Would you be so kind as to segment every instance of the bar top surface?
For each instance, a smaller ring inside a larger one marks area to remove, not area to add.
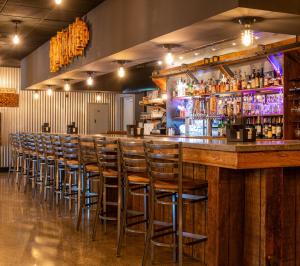
[[[196,138],[178,137],[156,136],[134,137],[130,137],[122,135],[102,134],[93,136],[105,136],[110,138],[131,139],[148,140],[168,142],[182,142],[184,148],[212,150],[220,151],[233,152],[252,152],[275,151],[291,151],[300,150],[300,140],[263,140],[254,142],[246,143],[240,143],[228,142],[224,139],[216,139]]]

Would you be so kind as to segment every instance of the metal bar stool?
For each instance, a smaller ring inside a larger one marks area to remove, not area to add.
[[[103,222],[104,226],[104,230],[106,233],[106,227],[107,221],[117,221],[117,230],[119,235],[120,230],[121,202],[121,196],[122,186],[121,175],[120,154],[119,149],[118,140],[108,140],[101,138],[95,138],[94,140],[98,164],[100,172],[100,179],[98,191],[99,195],[98,197],[97,204],[96,214],[94,218],[92,237],[93,241],[96,236],[96,226],[98,218]],[[108,200],[108,191],[111,196],[116,194],[117,191],[117,200],[111,199]],[[113,215],[113,207],[117,207],[117,215]]]
[[[118,239],[117,252],[117,256],[120,256],[123,240],[126,232],[129,232],[142,234],[146,234],[148,222],[148,193],[149,185],[150,181],[147,175],[147,166],[144,151],[143,142],[133,141],[120,141],[120,147],[122,164],[123,168],[124,182],[124,205],[123,209],[122,222],[120,232]],[[130,210],[129,207],[128,200],[129,196],[135,196],[143,198],[144,203],[144,207],[142,211]],[[143,224],[143,229],[137,227]]]
[[[12,133],[9,137],[9,141],[11,150],[11,157],[9,169],[8,178],[9,180],[12,173],[16,173],[16,180],[18,183],[19,179],[19,175],[21,171],[21,167],[22,157],[23,156],[22,152],[22,148],[21,143],[20,134],[16,133]]]
[[[191,246],[207,240],[207,237],[203,235],[184,232],[184,204],[194,204],[198,202],[202,202],[207,200],[207,181],[203,180],[197,181],[183,178],[182,167],[183,169],[182,154],[182,143],[171,144],[159,143],[151,143],[145,143],[145,150],[147,161],[150,180],[150,196],[151,202],[149,206],[149,225],[143,260],[143,265],[147,264],[149,249],[151,250],[151,264],[153,260],[153,250],[154,246],[167,247],[173,248],[174,259],[178,259],[178,264],[183,265],[183,245]],[[156,218],[156,206],[159,204],[172,207],[173,219],[173,224],[171,227],[162,223],[155,222]],[[172,241],[169,244],[165,239],[166,236],[171,236]],[[205,192],[199,196],[200,191]],[[183,237],[186,240],[184,244]]]
[[[42,137],[42,141],[44,150],[45,164],[45,174],[42,179],[43,183],[44,201],[48,200],[47,199],[47,195],[53,196],[52,195],[54,194],[55,190],[55,151],[54,146],[52,140],[52,136],[49,134],[44,134]]]
[[[51,141],[53,149],[54,160],[55,170],[55,188],[54,192],[56,204],[58,204],[60,198],[61,201],[64,188],[65,170],[64,157],[63,159],[64,151],[63,153],[64,150],[62,142],[62,138],[60,135],[54,134],[55,135],[51,135]]]
[[[43,187],[43,182],[45,177],[46,169],[46,161],[45,150],[43,140],[43,135],[41,134],[36,134],[35,139],[35,146],[37,157],[37,174],[35,178],[35,185],[36,191],[38,187],[40,188],[39,191],[41,195]]]
[[[96,149],[94,143],[94,138],[87,136],[83,136],[79,138],[79,149],[81,169],[83,178],[81,188],[79,188],[79,191],[82,191],[81,199],[76,228],[79,230],[80,225],[82,218],[82,213],[86,208],[98,203],[94,199],[98,197],[98,191],[94,193],[92,186],[93,182],[100,182],[100,171],[98,166],[97,161]]]
[[[78,187],[78,182],[81,182],[80,169],[81,167],[79,159],[79,135],[63,135],[62,137],[63,155],[63,159],[65,168],[65,172],[64,189],[64,198],[69,200],[69,210],[72,211],[72,200],[77,201],[78,207],[79,210],[79,204],[80,200],[81,192],[79,194]]]

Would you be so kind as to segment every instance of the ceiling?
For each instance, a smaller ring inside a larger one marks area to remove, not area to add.
[[[176,43],[182,45],[178,48],[173,50],[176,57],[175,65],[194,62],[213,55],[219,55],[246,49],[241,44],[240,37],[241,29],[241,25],[231,22],[234,18],[242,16],[260,16],[266,19],[254,25],[253,28],[257,37],[253,46],[262,45],[284,40],[288,39],[300,34],[300,16],[275,12],[265,11],[243,8],[236,8],[236,9],[223,13],[181,29],[148,41],[107,57],[96,60],[75,70],[69,71],[58,75],[50,79],[30,87],[29,89],[44,89],[48,85],[52,85],[58,87],[62,87],[64,83],[64,79],[70,79],[72,83],[82,82],[87,76],[86,71],[96,71],[95,75],[98,76],[117,71],[118,66],[114,61],[121,58],[125,58],[132,61],[124,66],[130,68],[134,66],[163,59],[166,49],[159,47],[165,43]],[[114,88],[96,88],[103,90],[111,90]],[[183,60],[178,59],[183,55]],[[235,47],[231,44],[235,42]]]
[[[87,13],[92,9],[104,1],[105,0],[63,0],[61,5],[57,6],[53,0],[0,0],[0,65],[5,66],[20,66],[20,60],[51,38],[56,32],[71,23],[77,17],[81,17]],[[19,46],[13,46],[11,43],[11,37],[15,30],[15,25],[11,20],[21,20],[22,22],[18,27],[22,42]]]

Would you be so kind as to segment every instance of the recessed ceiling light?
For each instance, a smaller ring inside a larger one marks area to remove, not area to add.
[[[182,60],[183,58],[183,56],[179,56],[179,59]]]
[[[55,0],[55,2],[58,6],[59,5],[62,3],[62,0]]]
[[[160,60],[156,63],[159,65],[162,65],[163,62]]]
[[[218,50],[214,47],[210,49],[213,51],[215,51]]]
[[[234,42],[231,44],[234,46],[236,46],[236,43]]]
[[[197,56],[200,54],[197,52],[195,52],[194,55]]]

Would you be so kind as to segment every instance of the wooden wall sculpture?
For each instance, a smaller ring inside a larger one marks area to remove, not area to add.
[[[75,22],[69,25],[69,27],[61,31],[57,32],[57,35],[51,38],[50,43],[50,49],[49,53],[50,59],[50,72],[57,72],[63,67],[71,63],[74,57],[81,56],[83,55],[84,50],[87,45],[89,41],[89,31],[87,25],[84,21],[79,18],[76,18]]]
[[[19,94],[17,94],[15,89],[12,89],[0,88],[0,107],[18,107],[19,105]]]

